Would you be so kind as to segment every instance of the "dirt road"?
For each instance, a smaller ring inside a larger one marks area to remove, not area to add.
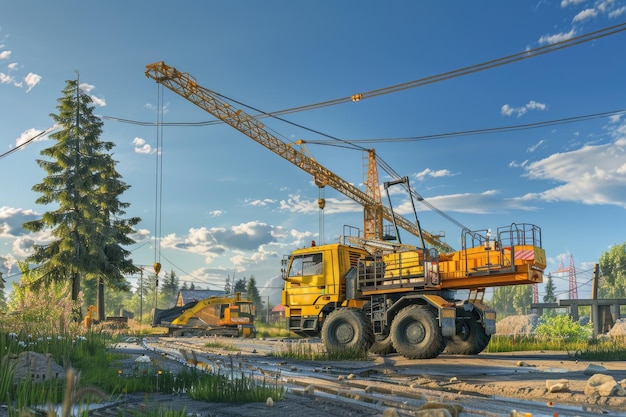
[[[626,397],[602,397],[584,395],[584,388],[590,376],[585,372],[591,365],[600,366],[617,381],[626,379],[626,362],[595,362],[577,361],[565,353],[543,352],[519,352],[512,354],[484,354],[472,356],[441,355],[437,358],[426,360],[409,360],[398,355],[390,355],[360,362],[316,362],[287,360],[267,356],[267,352],[284,350],[288,340],[271,340],[211,339],[212,345],[225,346],[229,349],[207,348],[207,338],[161,338],[117,347],[138,354],[144,350],[152,354],[160,354],[184,362],[182,352],[196,352],[195,357],[200,363],[231,362],[238,366],[243,363],[250,369],[257,369],[262,373],[278,375],[288,389],[287,398],[271,407],[263,404],[228,405],[184,402],[188,412],[194,410],[197,415],[216,416],[285,416],[296,415],[302,417],[320,415],[381,415],[385,409],[395,408],[399,415],[411,415],[428,400],[463,406],[464,411],[458,416],[509,416],[512,410],[528,412],[535,416],[596,416],[601,415],[626,416]],[[568,379],[569,391],[548,393],[545,380]]]

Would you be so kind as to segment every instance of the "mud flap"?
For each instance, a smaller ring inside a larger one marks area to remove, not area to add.
[[[483,326],[487,335],[492,335],[496,333],[496,312],[492,310],[488,310],[483,312]]]
[[[480,313],[482,325],[485,330],[485,334],[492,335],[496,333],[496,311],[491,309],[486,305],[478,301],[474,301],[470,304],[472,304],[474,309],[477,309]]]
[[[453,337],[456,333],[456,323],[455,325],[456,317],[456,308],[440,308],[440,315],[439,320],[440,322],[441,332],[444,337]],[[495,320],[494,323],[495,326]]]

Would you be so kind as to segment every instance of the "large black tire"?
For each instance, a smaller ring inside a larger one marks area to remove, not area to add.
[[[374,354],[383,355],[383,356],[389,354],[397,352],[393,346],[390,334],[386,336],[376,336],[374,342],[370,348],[370,352]]]
[[[446,345],[436,318],[434,312],[426,306],[416,305],[410,305],[399,312],[394,319],[391,326],[391,338],[394,347],[398,353],[409,359],[428,359],[437,357],[444,349]]]
[[[362,311],[354,308],[339,308],[330,313],[324,321],[321,332],[321,339],[324,346],[328,352],[340,350],[369,350],[374,341],[374,335],[369,321]]]
[[[478,321],[475,315],[471,314],[469,317],[461,319],[457,325],[457,332],[455,336],[449,338],[448,343],[444,352],[451,354],[464,355],[476,355],[483,351],[487,346],[491,338],[491,335],[486,334],[484,328]]]

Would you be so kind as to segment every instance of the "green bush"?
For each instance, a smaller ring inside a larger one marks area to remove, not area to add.
[[[592,324],[584,326],[567,315],[557,315],[555,316],[542,316],[540,319],[540,323],[537,327],[534,333],[538,336],[544,336],[550,338],[562,338],[571,342],[575,342],[587,340],[592,336],[593,332]]]

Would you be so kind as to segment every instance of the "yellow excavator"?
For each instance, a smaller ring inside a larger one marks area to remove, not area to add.
[[[152,327],[167,327],[168,335],[176,337],[189,335],[206,336],[222,336],[254,338],[256,334],[254,323],[255,308],[252,301],[243,299],[240,292],[222,297],[211,297],[196,301],[192,301],[183,306],[177,306],[167,309],[152,309]]]
[[[282,141],[268,132],[260,121],[225,100],[221,95],[199,85],[193,77],[160,61],[146,66],[148,76],[313,176],[320,189],[328,185],[364,206],[364,230],[348,236],[345,232],[341,242],[297,249],[283,259],[282,275],[285,282],[281,298],[286,310],[287,329],[303,336],[320,336],[327,351],[342,349],[366,349],[379,354],[396,352],[410,359],[433,358],[445,351],[451,354],[474,355],[485,349],[496,330],[496,313],[484,301],[485,289],[491,287],[542,283],[547,257],[542,246],[541,228],[533,224],[515,223],[492,230],[462,230],[461,250],[454,250],[437,236],[422,230],[418,221],[411,222],[381,203],[374,151],[370,149],[365,192],[327,169],[305,153]],[[398,238],[398,226],[421,239],[421,247],[402,244]],[[392,222],[396,230],[396,243],[384,239],[382,219]],[[402,181],[397,179],[385,184],[385,189]],[[405,187],[413,197],[407,180]],[[321,198],[318,205],[323,208],[325,202]]]

